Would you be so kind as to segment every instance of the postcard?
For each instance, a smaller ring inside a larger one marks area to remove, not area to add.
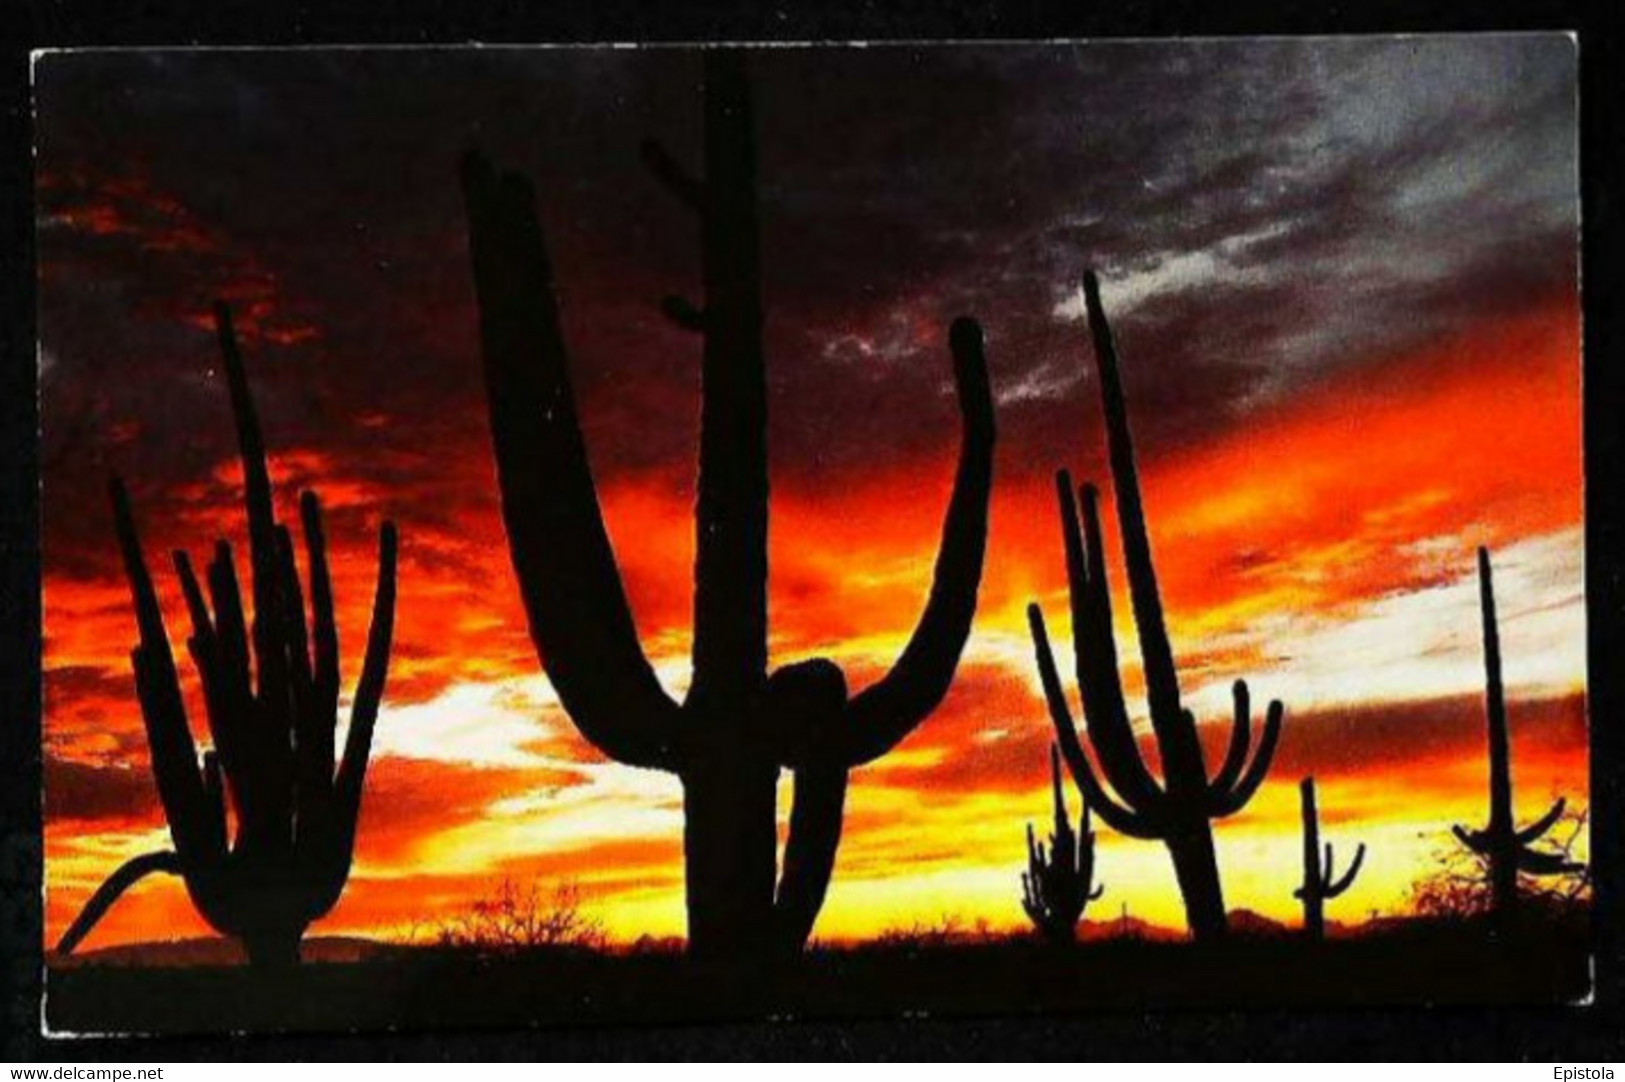
[[[43,536],[46,1031],[54,1035],[321,1032],[1259,1007],[1576,1004],[1591,995],[1576,41],[1558,33],[979,44],[67,50],[35,57]]]

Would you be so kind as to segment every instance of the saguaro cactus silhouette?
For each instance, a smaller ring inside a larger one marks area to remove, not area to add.
[[[1293,894],[1302,901],[1304,912],[1304,931],[1307,937],[1314,940],[1323,939],[1325,934],[1324,905],[1327,900],[1338,897],[1349,889],[1361,868],[1366,850],[1364,843],[1359,843],[1353,861],[1341,878],[1334,878],[1334,860],[1333,847],[1329,841],[1321,849],[1314,777],[1306,777],[1300,781],[1300,798],[1303,828],[1303,883]]]
[[[1052,744],[1050,752],[1054,829],[1047,848],[1036,840],[1031,823],[1026,830],[1028,869],[1022,876],[1023,908],[1041,934],[1054,943],[1070,943],[1075,941],[1077,924],[1089,903],[1102,897],[1104,886],[1094,886],[1095,840],[1087,801],[1083,801],[1078,832],[1074,834],[1068,816],[1063,793],[1059,750]]]
[[[253,964],[294,963],[305,928],[335,905],[348,877],[372,736],[385,681],[393,627],[397,540],[394,525],[386,522],[380,531],[378,580],[368,642],[342,757],[335,774],[335,733],[340,692],[339,647],[320,504],[309,490],[300,497],[313,619],[307,632],[305,606],[290,531],[275,519],[264,445],[227,306],[217,303],[215,313],[243,465],[251,553],[252,627],[246,622],[231,545],[219,539],[207,572],[208,602],[184,550],[173,555],[194,628],[187,645],[199,671],[213,747],[198,761],[166,628],[123,483],[115,476],[110,487],[117,532],[141,637],[132,657],[155,778],[175,849],[139,856],[118,869],[97,891],[57,946],[70,953],[126,888],[153,871],[181,875],[197,910],[213,928],[242,942]],[[236,821],[235,839],[228,834],[227,801]]]
[[[1222,936],[1229,929],[1209,823],[1243,808],[1266,777],[1280,734],[1284,709],[1279,701],[1270,702],[1261,739],[1253,747],[1249,692],[1244,680],[1233,685],[1235,719],[1224,761],[1210,778],[1193,715],[1181,706],[1180,689],[1157,586],[1113,336],[1102,307],[1097,277],[1085,274],[1086,307],[1095,350],[1120,529],[1143,663],[1151,723],[1164,774],[1160,784],[1143,761],[1130,720],[1119,675],[1096,488],[1082,487],[1082,534],[1070,474],[1059,471],[1057,485],[1069,583],[1075,657],[1088,734],[1105,779],[1118,795],[1109,793],[1083,749],[1060,681],[1040,606],[1029,605],[1028,615],[1042,681],[1060,747],[1086,802],[1112,828],[1133,837],[1161,839],[1170,851],[1192,935],[1203,940]]]
[[[499,174],[476,152],[464,157],[463,176],[493,442],[510,550],[538,654],[566,710],[585,737],[612,759],[677,774],[684,789],[686,882],[690,949],[701,956],[752,956],[803,945],[825,896],[839,839],[848,771],[886,753],[933,711],[949,687],[973,618],[985,547],[995,425],[979,326],[969,319],[957,320],[949,334],[963,425],[962,447],[929,599],[900,660],[879,682],[849,699],[842,670],[821,658],[767,673],[768,505],[766,390],[753,118],[745,61],[739,53],[712,49],[704,56],[704,179],[692,178],[663,150],[648,144],[643,153],[654,175],[701,219],[704,308],[668,297],[667,315],[703,337],[692,683],[682,704],[668,697],[641,648],[603,520],[576,415],[553,280],[531,184],[514,173]],[[790,829],[776,886],[776,785],[781,767],[795,773]]]
[[[1501,669],[1501,656],[1490,558],[1487,548],[1480,547],[1477,553],[1486,676],[1486,712],[1489,752],[1490,816],[1485,829],[1472,831],[1457,824],[1452,831],[1465,847],[1485,858],[1488,868],[1492,915],[1503,926],[1515,917],[1518,906],[1518,875],[1548,876],[1581,870],[1582,866],[1568,861],[1563,854],[1535,849],[1534,845],[1563,817],[1567,799],[1559,798],[1547,813],[1525,829],[1515,827],[1510,744]]]

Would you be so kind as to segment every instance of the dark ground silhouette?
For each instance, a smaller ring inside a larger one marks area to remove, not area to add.
[[[906,937],[854,947],[813,949],[778,966],[726,967],[687,957],[674,947],[644,952],[604,953],[563,948],[494,956],[471,950],[379,945],[362,960],[257,972],[241,966],[141,968],[83,962],[47,973],[46,1018],[51,1029],[78,1032],[340,1031],[356,1029],[682,1023],[714,1020],[1030,1014],[1158,1009],[1410,1005],[1527,1005],[1579,1003],[1590,991],[1588,920],[1574,916],[1527,926],[1514,938],[1491,938],[1486,922],[1391,921],[1362,934],[1311,943],[1296,935],[1247,936],[1240,928],[1214,945],[1107,937],[1060,949],[1035,937],[953,941]]]

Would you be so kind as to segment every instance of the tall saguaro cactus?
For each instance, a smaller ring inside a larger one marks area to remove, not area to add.
[[[301,496],[312,618],[309,630],[290,530],[275,520],[264,445],[227,306],[221,303],[215,313],[243,465],[251,560],[252,625],[246,620],[230,543],[219,539],[207,570],[208,600],[184,551],[173,554],[194,630],[187,644],[198,669],[214,748],[198,761],[166,628],[122,480],[111,483],[113,513],[141,636],[132,657],[154,774],[175,849],[139,856],[118,869],[96,892],[57,946],[70,953],[125,889],[152,871],[181,875],[197,911],[215,929],[242,942],[253,964],[281,965],[296,961],[303,931],[336,904],[349,874],[372,735],[382,695],[393,629],[397,540],[392,522],[382,525],[379,546],[379,576],[366,652],[343,753],[335,774],[335,735],[340,692],[339,646],[320,505],[313,491]],[[227,830],[227,803],[237,823],[234,840]]]
[[[1484,830],[1470,830],[1459,825],[1451,829],[1464,846],[1487,860],[1493,917],[1503,925],[1514,919],[1518,905],[1518,875],[1548,876],[1581,870],[1582,866],[1568,861],[1562,853],[1538,850],[1533,847],[1560,820],[1566,807],[1566,798],[1559,798],[1546,814],[1529,826],[1519,830],[1515,825],[1510,742],[1502,679],[1500,645],[1489,550],[1480,546],[1477,553],[1486,676],[1486,711],[1489,757],[1490,818]]]
[[[651,171],[701,222],[704,307],[670,297],[663,306],[674,322],[703,336],[701,433],[696,521],[693,680],[683,703],[666,695],[639,643],[590,472],[571,388],[554,282],[530,183],[514,173],[499,173],[477,152],[464,157],[463,179],[495,457],[510,550],[539,657],[566,710],[585,737],[613,760],[676,773],[684,787],[684,839],[690,948],[701,956],[750,956],[802,947],[826,893],[838,843],[848,771],[886,753],[927,717],[946,694],[972,622],[984,556],[995,425],[980,328],[970,319],[957,320],[949,334],[963,427],[960,457],[929,599],[899,662],[880,682],[849,698],[843,673],[830,661],[818,658],[767,674],[768,500],[766,387],[753,117],[745,61],[739,53],[712,49],[705,54],[704,179],[694,178],[657,146],[644,147]],[[781,767],[795,774],[789,834],[777,883],[776,787]]]
[[[1314,777],[1306,777],[1300,781],[1300,798],[1303,829],[1303,882],[1293,895],[1302,901],[1304,913],[1304,933],[1311,940],[1321,940],[1325,936],[1324,903],[1346,892],[1354,881],[1363,863],[1366,850],[1364,843],[1359,843],[1353,861],[1341,878],[1335,878],[1333,846],[1328,842],[1321,849]]]
[[[1075,941],[1077,924],[1089,903],[1102,897],[1104,886],[1094,886],[1095,841],[1087,800],[1082,803],[1078,832],[1074,833],[1069,821],[1062,786],[1059,750],[1052,744],[1050,754],[1054,828],[1047,848],[1036,840],[1031,823],[1026,830],[1028,869],[1022,876],[1023,908],[1041,934],[1053,943],[1070,943]]]
[[[1120,529],[1144,669],[1151,724],[1160,755],[1163,777],[1160,783],[1143,761],[1126,707],[1119,672],[1096,490],[1091,484],[1082,487],[1082,531],[1070,476],[1064,469],[1056,477],[1069,585],[1075,657],[1088,734],[1102,773],[1117,795],[1109,793],[1080,742],[1054,659],[1040,606],[1029,605],[1028,615],[1042,681],[1060,747],[1085,800],[1110,827],[1132,837],[1162,840],[1170,852],[1192,935],[1202,941],[1225,935],[1228,925],[1210,823],[1242,809],[1266,777],[1280,734],[1284,710],[1279,700],[1270,702],[1262,735],[1254,748],[1247,684],[1238,680],[1233,687],[1235,718],[1226,756],[1210,777],[1193,715],[1181,705],[1179,684],[1158,591],[1113,336],[1102,307],[1097,277],[1091,272],[1085,275],[1085,298],[1096,357]]]

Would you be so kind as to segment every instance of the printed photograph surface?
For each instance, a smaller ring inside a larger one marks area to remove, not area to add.
[[[58,1034],[334,1031],[1298,1006],[1582,1003],[1591,994],[1576,44],[1563,34],[964,45],[56,51],[34,63],[44,588],[45,1028]]]

